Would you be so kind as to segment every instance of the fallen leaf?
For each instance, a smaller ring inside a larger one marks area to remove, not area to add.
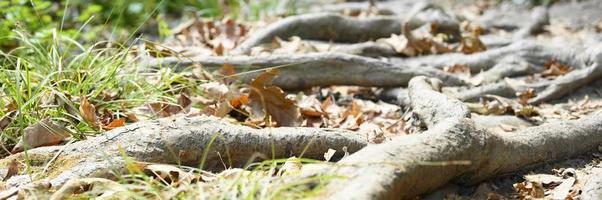
[[[19,164],[19,162],[15,159],[13,159],[8,165],[6,175],[4,176],[2,181],[6,181],[13,176],[18,174],[19,172],[18,168]]]
[[[4,116],[0,119],[0,132],[1,132],[13,122],[16,117],[19,113],[17,110],[13,110]]]
[[[325,114],[324,113],[324,112],[321,108],[321,104],[315,96],[316,95],[312,95],[310,96],[303,96],[298,102],[298,106],[302,115],[306,117],[320,117]]]
[[[79,108],[80,114],[84,120],[86,122],[91,125],[96,126],[97,126],[98,122],[98,118],[97,118],[95,106],[91,104],[85,96],[82,96],[80,101],[80,105]]]
[[[27,148],[27,149],[34,148],[42,146],[49,146],[58,144],[62,142],[66,138],[70,135],[68,130],[64,127],[58,125],[53,122],[49,119],[44,119],[35,124],[25,128],[24,133],[19,142],[15,146],[12,151],[14,153],[22,151]]]
[[[531,175],[525,175],[524,178],[527,181],[532,182],[536,182],[540,183],[545,187],[549,187],[556,186],[564,181],[563,180],[563,179],[564,178],[553,175],[545,174],[535,174]]]
[[[233,98],[229,100],[230,105],[235,108],[238,108],[243,105],[247,105],[249,103],[249,99],[248,95],[244,94],[242,94],[237,97]]]
[[[479,35],[468,35],[470,36],[466,36],[462,37],[459,48],[459,51],[465,54],[470,54],[487,50],[486,46],[482,43],[478,36]]]
[[[213,50],[216,55],[220,56],[224,55],[224,45],[223,47],[222,43],[221,43],[217,45]]]
[[[161,117],[168,117],[172,115],[177,114],[181,112],[189,109],[192,102],[188,96],[184,93],[180,93],[180,94],[177,100],[177,104],[176,105],[168,103],[159,102],[149,103],[148,106],[155,115]]]
[[[104,129],[109,130],[115,129],[116,128],[121,127],[125,125],[125,118],[116,118],[118,119],[113,119],[109,124],[104,127]]]
[[[285,93],[278,87],[272,85],[272,81],[277,75],[276,71],[270,70],[256,77],[250,84],[249,105],[251,108],[251,115],[253,119],[257,119],[267,121],[270,116],[279,126],[298,126],[301,124],[301,120],[298,108],[292,100],[286,98]]]
[[[535,92],[533,88],[530,88],[526,90],[521,92],[517,92],[516,95],[518,98],[518,102],[522,105],[527,105],[529,100],[530,99],[537,96],[536,95]]]
[[[444,67],[443,70],[446,72],[458,75],[459,78],[466,81],[471,81],[471,72],[470,68],[466,65],[456,64],[453,65]]]
[[[133,113],[125,113],[126,118],[132,122],[136,122],[139,121],[139,120],[135,114]]]
[[[147,165],[144,169],[144,173],[168,184],[173,185],[177,185],[183,182],[189,183],[196,179],[194,177],[191,173],[186,172],[179,168],[171,165],[161,164],[153,164]]]
[[[552,59],[545,62],[544,66],[546,69],[546,70],[542,72],[542,76],[545,77],[554,77],[563,75],[568,73],[573,70],[570,66],[560,63],[559,61],[555,59]]]
[[[206,92],[209,97],[220,100],[223,97],[230,91],[227,85],[217,82],[207,82],[209,83],[204,83],[199,86]]]
[[[78,179],[72,179],[66,182],[62,187],[52,194],[51,199],[72,199],[78,195],[83,196],[93,196],[97,197],[106,196],[105,193],[110,194],[112,198],[121,199],[125,198],[125,196],[119,196],[120,192],[126,191],[126,188],[122,186],[118,183],[112,180],[101,178],[82,178]]]
[[[330,149],[326,150],[328,151],[324,153],[324,158],[326,162],[329,162],[336,152],[336,150],[328,148]]]
[[[543,186],[538,182],[532,182],[527,181],[519,183],[513,184],[513,186],[518,193],[521,198],[521,199],[542,198],[546,195],[545,194]]]

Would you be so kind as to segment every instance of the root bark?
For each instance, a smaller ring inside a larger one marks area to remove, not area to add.
[[[367,147],[337,163],[337,167],[328,173],[334,172],[348,178],[331,183],[325,195],[333,199],[409,199],[439,187],[451,181],[471,184],[499,175],[505,174],[538,163],[568,158],[593,150],[602,143],[602,112],[577,120],[528,128],[518,133],[506,134],[498,134],[475,128],[474,123],[469,117],[469,111],[461,102],[430,89],[428,79],[420,76],[411,80],[409,92],[412,107],[428,126],[428,131],[421,134],[402,136],[390,142]],[[562,146],[567,148],[556,148]]]
[[[329,149],[334,149],[338,152],[335,159],[343,156],[343,147],[350,153],[355,152],[367,145],[367,136],[348,131],[335,129],[299,128],[277,128],[255,129],[239,125],[235,125],[212,117],[195,117],[193,118],[169,118],[133,124],[107,132],[101,136],[77,142],[60,147],[43,147],[30,150],[26,153],[18,153],[3,159],[2,163],[17,159],[24,162],[26,157],[36,157],[41,165],[47,162],[59,152],[59,158],[70,158],[72,165],[51,167],[47,174],[52,174],[50,182],[54,187],[59,186],[71,179],[93,176],[98,177],[109,177],[112,171],[118,172],[124,169],[124,155],[134,160],[144,162],[178,164],[198,167],[203,162],[203,169],[216,170],[222,170],[228,167],[242,167],[248,164],[266,159],[283,158],[294,156],[322,160],[325,152]],[[24,182],[18,182],[10,182],[15,186],[22,186]],[[61,165],[61,161],[49,165]]]

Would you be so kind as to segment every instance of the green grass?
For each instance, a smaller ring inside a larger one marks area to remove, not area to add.
[[[46,118],[50,118],[62,123],[71,130],[74,138],[81,138],[85,135],[95,134],[101,131],[98,127],[83,121],[79,111],[79,99],[85,97],[96,106],[96,110],[100,113],[106,109],[117,115],[129,112],[134,108],[150,102],[175,102],[175,98],[182,90],[197,91],[196,86],[201,82],[183,74],[177,74],[166,68],[155,70],[143,70],[135,63],[130,60],[134,55],[131,47],[121,46],[106,48],[107,42],[97,43],[86,47],[69,38],[61,37],[55,31],[52,40],[35,40],[25,33],[17,32],[18,39],[23,45],[8,52],[0,52],[0,86],[0,106],[4,107],[8,104],[15,104],[20,114],[8,128],[3,131],[2,138],[3,144],[9,146],[15,143],[24,128]],[[112,98],[108,99],[102,96],[109,93],[117,94]],[[5,116],[7,110],[1,110],[0,115]]]
[[[15,108],[19,113],[9,126],[1,132],[0,141],[3,147],[0,155],[7,155],[10,150],[23,135],[24,129],[46,118],[68,129],[74,140],[82,140],[89,136],[100,134],[104,131],[95,124],[89,124],[83,118],[79,110],[81,98],[85,98],[95,106],[99,116],[107,109],[116,117],[122,117],[151,102],[175,103],[180,93],[185,92],[191,95],[203,95],[198,86],[206,80],[199,80],[192,75],[191,70],[176,72],[166,66],[155,69],[146,69],[136,62],[140,45],[146,42],[144,35],[169,37],[169,28],[167,18],[181,17],[173,13],[185,13],[195,9],[200,16],[216,18],[228,17],[249,20],[257,20],[263,17],[282,13],[276,13],[277,0],[244,1],[240,0],[223,1],[213,0],[118,0],[114,1],[92,0],[60,0],[60,6],[55,6],[57,1],[41,0],[10,0],[0,2],[0,17],[7,19],[0,21],[0,97],[0,116],[5,116]],[[274,175],[285,160],[273,160],[253,164],[248,172],[232,178],[217,177],[215,181],[190,183],[179,185],[170,185],[138,171],[123,175],[118,180],[119,186],[107,189],[118,191],[115,195],[124,195],[132,199],[164,198],[170,195],[178,199],[196,199],[200,197],[211,199],[276,199],[305,198],[311,196],[321,189],[321,184],[330,176],[296,177],[292,175]],[[30,191],[30,197],[45,198],[53,191]],[[286,14],[294,14],[298,9],[289,6],[285,10]],[[83,193],[77,197],[90,198],[91,193]],[[186,167],[191,170],[201,173],[202,166],[197,169]],[[106,94],[116,94],[108,99]]]
[[[43,0],[11,0],[0,2],[0,16],[7,18],[0,25],[0,32],[3,36],[0,45],[0,116],[5,116],[11,110],[6,107],[14,106],[18,107],[19,115],[2,133],[0,140],[4,146],[9,148],[18,141],[25,128],[43,119],[50,118],[68,128],[75,139],[83,139],[87,135],[99,134],[102,130],[98,127],[84,122],[79,111],[79,100],[85,96],[95,107],[100,115],[105,109],[115,114],[115,117],[125,117],[124,113],[131,113],[133,109],[150,102],[175,102],[178,95],[183,91],[197,95],[201,95],[197,87],[201,81],[193,78],[189,71],[175,72],[167,67],[152,70],[142,69],[135,61],[136,52],[133,47],[149,41],[142,39],[140,34],[154,35],[163,38],[169,37],[169,27],[165,18],[196,10],[199,15],[214,18],[229,17],[245,19],[259,19],[263,16],[275,14],[279,0],[256,0],[252,1],[234,0],[131,0],[104,1],[100,0],[84,0],[80,1],[68,0],[55,1]],[[299,5],[294,1],[285,6],[289,15],[295,13]],[[114,98],[108,99],[102,96],[113,93],[117,94]]]

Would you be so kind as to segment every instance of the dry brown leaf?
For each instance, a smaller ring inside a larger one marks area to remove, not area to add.
[[[530,88],[526,90],[521,92],[517,92],[516,95],[518,98],[518,102],[522,105],[527,105],[530,98],[536,97],[535,90],[532,88]]]
[[[19,113],[17,110],[13,110],[4,116],[0,119],[0,132],[1,132],[13,122],[16,117]]]
[[[213,50],[216,55],[220,56],[224,55],[224,45],[223,47],[222,43],[221,43],[217,45]]]
[[[139,121],[139,120],[135,114],[133,113],[125,113],[126,118],[132,122],[136,122]]]
[[[285,93],[279,87],[272,85],[272,80],[276,77],[277,73],[273,69],[259,75],[250,83],[249,106],[252,108],[251,111],[252,120],[259,120],[268,121],[269,117],[279,125],[277,126],[298,126],[301,124],[301,120],[298,108],[292,100],[286,98]]]
[[[180,93],[180,94],[177,100],[177,105],[159,102],[151,103],[148,104],[148,106],[155,115],[161,117],[168,117],[172,115],[177,114],[183,111],[185,111],[189,109],[192,102],[188,96],[184,93]]]
[[[325,114],[324,113],[324,112],[321,108],[321,103],[316,99],[315,95],[310,95],[312,96],[305,96],[301,98],[298,102],[298,106],[300,109],[301,114],[306,117],[320,117]]]
[[[102,196],[107,196],[102,194],[106,192],[111,194],[111,198],[122,199],[126,199],[125,192],[125,188],[115,181],[103,178],[82,178],[78,179],[72,179],[66,182],[62,187],[52,194],[51,199],[72,199],[78,196],[88,196],[81,193],[91,193],[87,195]]]
[[[83,96],[82,96],[80,101],[80,105],[79,108],[80,114],[84,120],[86,122],[91,125],[96,126],[98,125],[98,118],[96,114],[96,110],[94,105],[93,105],[88,101],[87,97]]]
[[[177,53],[167,48],[159,47],[158,46],[151,42],[146,42],[148,43],[144,43],[144,48],[146,49],[150,56],[155,57],[170,57],[176,55]]]
[[[207,82],[209,83],[204,83],[199,86],[203,89],[203,91],[209,96],[207,97],[212,98],[216,100],[220,100],[230,92],[230,90],[227,85],[217,82]]]
[[[539,198],[543,198],[545,195],[544,189],[541,183],[525,181],[520,183],[513,184],[513,186],[518,193],[521,198],[522,199]]]
[[[230,106],[232,106],[234,108],[238,108],[242,106],[243,105],[247,105],[249,103],[249,99],[248,95],[244,94],[242,94],[237,97],[235,97],[229,100]]]
[[[2,181],[6,181],[13,176],[18,174],[19,172],[19,168],[18,170],[19,165],[19,161],[18,163],[17,159],[12,159],[10,163],[9,163],[7,167],[7,171]]]
[[[19,142],[15,146],[12,151],[14,153],[22,151],[26,148],[28,149],[43,146],[49,146],[58,144],[62,142],[66,138],[70,135],[68,130],[64,127],[58,125],[53,122],[49,119],[44,119],[35,124],[25,128],[24,133]]]
[[[388,38],[385,38],[377,40],[377,42],[389,45],[390,46],[398,53],[402,55],[411,56],[417,55],[416,54],[416,53],[413,49],[409,47],[408,43],[408,39],[403,35],[399,35],[393,34]]]
[[[546,70],[542,72],[542,76],[545,77],[552,77],[561,76],[568,73],[573,70],[570,66],[560,63],[557,59],[552,59],[545,62],[544,66]]]
[[[177,185],[183,183],[190,183],[196,179],[192,173],[185,172],[185,171],[177,167],[171,165],[161,164],[149,164],[144,169],[144,173],[168,184],[173,185]]]
[[[109,124],[104,127],[104,129],[109,130],[115,129],[116,128],[121,127],[125,125],[125,118],[116,118],[118,119],[113,119]]]
[[[459,48],[459,51],[465,54],[470,54],[487,50],[486,46],[482,43],[478,36],[479,35],[470,35],[472,36],[468,36],[462,37]]]
[[[501,115],[514,112],[512,105],[510,104],[508,99],[496,98],[487,97],[485,98],[490,98],[491,100],[486,99],[482,101],[482,104],[485,112],[482,114],[488,114]]]

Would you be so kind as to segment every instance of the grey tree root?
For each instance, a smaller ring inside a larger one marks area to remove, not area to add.
[[[517,133],[507,134],[498,134],[475,128],[474,123],[469,117],[469,111],[460,101],[441,94],[430,87],[429,78],[417,77],[410,82],[409,92],[412,108],[427,125],[428,130],[421,134],[402,136],[388,142],[367,147],[338,162],[336,166],[324,173],[336,173],[347,178],[330,182],[323,195],[331,199],[409,199],[434,189],[452,181],[463,183],[475,183],[482,180],[517,170],[537,163],[562,159],[585,153],[594,149],[602,143],[602,112],[577,120],[528,128]]]
[[[280,74],[274,81],[274,84],[286,89],[302,89],[314,86],[347,85],[391,87],[400,86],[406,86],[409,80],[413,77],[421,75],[439,78],[447,85],[462,85],[464,82],[452,74],[447,73],[435,68],[421,66],[417,67],[407,67],[402,64],[394,64],[376,59],[359,56],[337,53],[311,53],[309,54],[281,55],[255,56],[234,56],[230,57],[214,56],[201,56],[182,61],[172,57],[149,61],[151,67],[166,66],[180,68],[197,63],[210,70],[219,68],[226,64],[233,66],[239,72],[243,70],[256,70],[265,69],[273,67],[284,66],[279,68]],[[243,82],[247,82],[262,72],[244,74],[241,78]]]
[[[44,164],[60,150],[63,150],[48,172],[52,186],[57,187],[71,179],[91,176],[100,177],[107,177],[112,169],[123,169],[123,157],[120,149],[130,158],[137,161],[159,163],[179,164],[198,167],[200,163],[204,163],[204,169],[217,170],[222,170],[226,167],[241,167],[252,162],[275,158],[286,158],[293,156],[315,159],[323,159],[324,154],[329,148],[337,150],[336,158],[342,157],[344,147],[351,153],[355,152],[367,145],[367,140],[364,135],[349,131],[336,129],[298,128],[283,127],[279,128],[254,129],[239,125],[234,125],[228,122],[211,117],[194,117],[192,118],[167,118],[151,121],[137,123],[109,131],[100,136],[59,147],[45,147],[29,150],[27,156],[31,159],[35,158],[38,162],[33,163]],[[13,159],[25,162],[25,153],[20,153],[9,156],[0,161],[5,164]],[[9,180],[9,185],[18,186],[23,184],[16,180]]]
[[[263,43],[268,43],[272,41],[274,37],[286,38],[294,36],[298,36],[304,39],[319,40],[354,43],[388,37],[392,34],[401,34],[401,26],[404,20],[398,16],[381,16],[366,18],[355,18],[333,13],[313,13],[302,15],[292,16],[271,24],[265,28],[254,33],[247,39],[240,44],[233,52],[234,54],[247,53],[251,50],[251,48]],[[408,23],[409,29],[415,29],[429,22],[436,22],[438,26],[437,31],[448,33],[455,35],[459,35],[458,22],[454,20],[446,18],[441,18],[442,14],[436,15],[427,13],[427,15],[410,20]],[[435,10],[427,6],[423,6],[416,9]],[[430,12],[442,12],[441,10]]]
[[[593,45],[584,50],[575,49],[573,50],[526,41],[520,41],[505,47],[469,55],[461,54],[448,54],[401,59],[392,58],[388,61],[338,53],[316,53],[292,55],[245,56],[204,56],[194,57],[187,60],[180,60],[174,57],[151,60],[147,61],[150,67],[166,66],[178,68],[199,64],[209,69],[216,69],[228,63],[238,70],[256,70],[282,66],[282,73],[273,83],[285,89],[302,89],[314,86],[345,85],[388,87],[406,86],[411,77],[422,75],[441,79],[448,86],[465,85],[464,81],[452,74],[444,72],[438,69],[456,64],[468,66],[474,72],[485,70],[486,79],[485,83],[492,82],[506,75],[521,75],[542,68],[532,66],[543,66],[545,62],[554,59],[573,67],[575,70],[554,80],[531,84],[514,86],[503,82],[487,84],[483,86],[472,88],[455,96],[462,100],[474,100],[485,94],[494,94],[511,97],[516,93],[528,88],[534,88],[538,94],[530,103],[539,103],[559,98],[572,91],[602,77],[602,43]],[[242,76],[244,83],[249,81],[259,73],[249,73]],[[522,61],[519,63],[512,63],[507,60]]]
[[[593,200],[602,199],[602,168],[595,168],[592,174],[590,174],[590,178],[588,179],[583,187],[582,192],[581,198],[585,200]]]
[[[263,43],[268,43],[272,41],[274,37],[287,38],[294,36],[298,36],[304,39],[325,40],[330,40],[338,42],[355,42],[388,37],[392,34],[399,34],[401,30],[401,20],[397,17],[379,17],[364,19],[360,19],[343,16],[339,14],[329,13],[318,13],[316,14],[308,14],[289,17],[274,23],[265,28],[254,33],[237,47],[234,52],[237,53],[247,53],[251,48]]]
[[[573,63],[578,68],[562,76],[556,78],[552,80],[529,84],[516,85],[512,85],[504,81],[473,88],[467,90],[455,95],[459,100],[468,101],[476,100],[484,94],[493,94],[508,97],[514,97],[515,92],[520,92],[530,88],[535,89],[537,96],[529,100],[529,103],[533,103],[535,104],[557,99],[598,79],[602,78],[602,44],[597,44],[591,46],[582,53],[576,55],[570,63]]]

